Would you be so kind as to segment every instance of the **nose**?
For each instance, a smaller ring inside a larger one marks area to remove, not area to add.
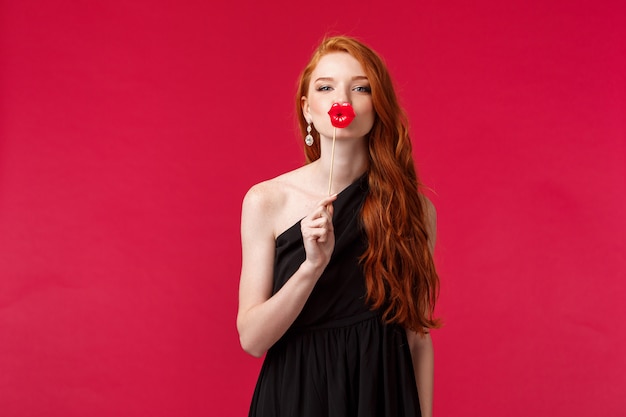
[[[347,87],[342,87],[335,90],[336,94],[334,98],[334,102],[341,104],[345,103],[349,103],[351,104],[350,100],[349,87],[345,86]]]

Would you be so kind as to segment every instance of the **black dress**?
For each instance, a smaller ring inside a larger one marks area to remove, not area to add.
[[[378,314],[371,311],[365,300],[366,292],[364,278],[358,259],[365,249],[366,241],[360,220],[360,209],[368,193],[367,176],[365,175],[341,192],[334,204],[335,248],[330,262],[314,288],[302,311],[285,335],[267,352],[254,393],[249,416],[254,417],[384,417],[421,416],[411,357],[404,329],[400,326],[383,324]],[[278,291],[306,259],[299,222],[277,237],[274,273],[274,292]]]

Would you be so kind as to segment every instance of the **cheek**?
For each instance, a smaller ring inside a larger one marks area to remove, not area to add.
[[[311,102],[309,106],[310,112],[314,118],[318,118],[325,116],[330,108],[330,105],[327,106],[326,103],[321,100],[316,100],[315,102]]]
[[[358,115],[360,114],[363,123],[373,125],[373,124],[375,117],[373,106],[371,103],[367,103],[369,104],[363,106],[358,110],[361,112],[356,114]]]
[[[326,106],[326,104],[321,101],[317,101],[311,108],[313,112],[319,116],[320,115],[326,114],[330,108],[330,106]]]
[[[352,104],[357,114],[368,115],[373,113],[373,105],[372,100],[364,97],[362,97],[358,100],[356,100],[352,102]]]
[[[332,103],[328,103],[324,96],[320,94],[316,91],[309,91],[309,98],[308,105],[311,113],[316,114],[320,114],[328,112]]]

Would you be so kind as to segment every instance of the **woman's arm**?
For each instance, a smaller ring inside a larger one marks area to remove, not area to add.
[[[434,364],[434,351],[430,334],[421,335],[413,331],[407,330],[407,339],[409,344],[418,392],[422,417],[431,417],[433,406]]]
[[[307,258],[295,273],[276,294],[272,295],[273,283],[273,270],[275,246],[274,227],[272,219],[277,211],[268,195],[267,187],[252,187],[245,197],[242,208],[241,234],[242,238],[242,266],[239,290],[239,306],[237,318],[237,326],[242,347],[245,351],[254,356],[260,357],[285,333],[298,316],[317,281],[328,263],[334,247],[334,235],[332,227],[332,203],[336,196],[326,198],[320,202],[314,211],[301,222],[303,236]]]
[[[434,351],[431,337],[429,333],[423,335],[413,331],[407,330],[407,338],[411,354],[419,398],[422,417],[431,417],[433,408],[434,365]],[[425,217],[428,234],[428,242],[431,253],[434,253],[436,238],[436,211],[434,206],[430,200],[423,196]]]

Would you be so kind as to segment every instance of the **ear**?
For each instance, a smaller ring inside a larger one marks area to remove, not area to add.
[[[302,113],[307,123],[311,123],[312,117],[311,119],[310,111],[310,107],[308,103],[308,99],[306,96],[302,96],[301,99],[301,105]]]

